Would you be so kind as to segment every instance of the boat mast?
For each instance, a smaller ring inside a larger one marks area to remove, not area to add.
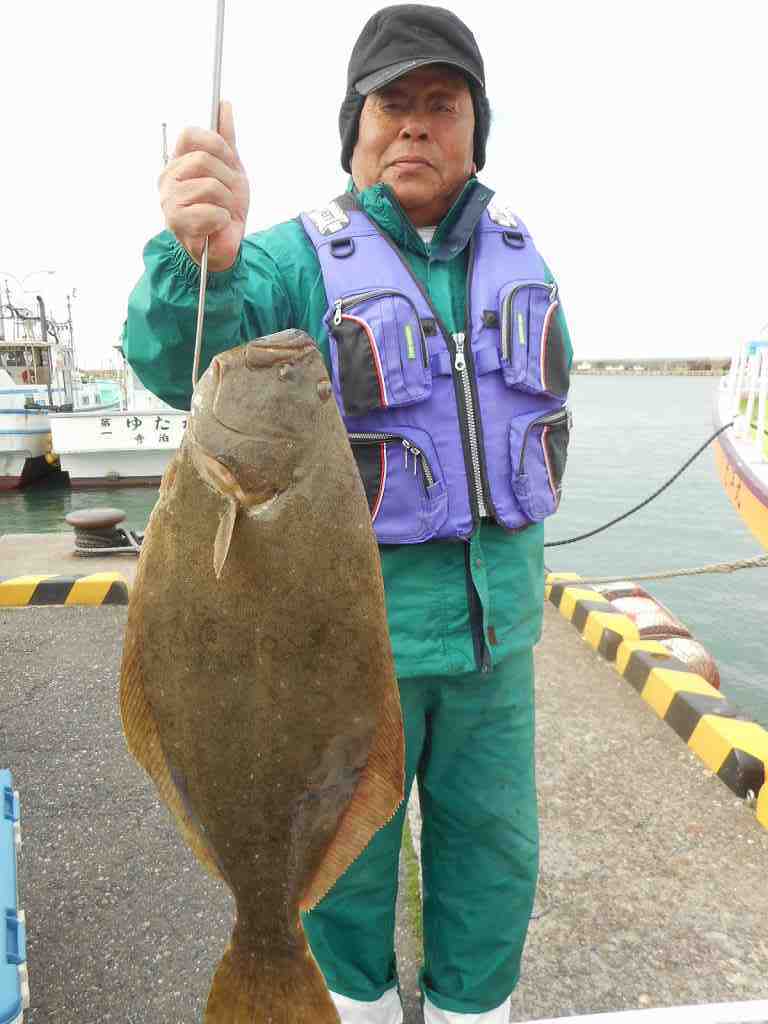
[[[67,318],[68,336],[68,340],[70,352],[70,372],[80,369],[77,365],[79,361],[76,354],[76,346],[74,340],[72,314],[72,308],[71,301],[76,293],[76,288],[72,293],[68,293],[66,297],[68,320]],[[74,386],[72,390],[74,402]]]
[[[39,294],[36,298],[39,310],[41,335],[43,343],[47,345],[47,321],[44,300]],[[53,403],[51,383],[51,378],[53,374],[53,354],[50,346],[47,347],[49,368],[47,386],[48,388],[49,406],[53,408]],[[34,353],[34,347],[32,347],[32,353],[33,373],[36,383],[36,371]]]

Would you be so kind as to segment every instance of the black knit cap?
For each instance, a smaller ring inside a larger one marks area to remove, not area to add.
[[[474,161],[479,171],[484,165],[486,144],[490,126],[490,110],[485,91],[484,65],[476,40],[467,26],[453,13],[443,8],[419,4],[400,4],[381,9],[368,20],[354,46],[349,61],[346,96],[340,110],[339,123],[342,146],[341,163],[345,171],[350,172],[350,160],[357,140],[360,114],[367,95],[415,69],[426,64],[438,63],[454,66],[466,76],[471,93],[475,116]]]

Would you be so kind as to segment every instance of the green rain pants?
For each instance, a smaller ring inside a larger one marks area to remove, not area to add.
[[[516,985],[534,895],[538,866],[538,831],[534,765],[534,699],[532,650],[507,658],[489,674],[403,679],[399,681],[406,742],[406,797],[416,776],[422,811],[421,855],[423,880],[424,964],[420,979],[422,991],[438,1008],[459,1013],[484,1013],[503,1004]],[[302,919],[310,945],[331,991],[362,1001],[374,1001],[397,984],[394,937],[399,855],[406,800],[394,818],[377,835],[319,905]]]

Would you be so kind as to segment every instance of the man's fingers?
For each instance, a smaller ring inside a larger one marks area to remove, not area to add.
[[[216,132],[196,127],[188,127],[182,131],[176,143],[173,155],[174,159],[199,151],[205,152],[218,159],[234,170],[238,170],[240,166],[239,161],[234,151],[221,135]]]
[[[160,199],[167,227],[195,260],[199,261],[205,237],[210,238],[209,265],[212,270],[225,269],[233,264],[241,242],[248,210],[249,190],[247,177],[237,154],[233,114],[230,103],[221,103],[219,113],[219,133],[192,126],[184,130],[176,143],[173,157],[159,177]]]
[[[164,177],[177,182],[201,178],[213,178],[218,180],[229,189],[236,184],[237,172],[220,159],[204,151],[199,150],[184,155],[169,163],[163,174]]]
[[[210,204],[219,206],[234,214],[236,207],[236,199],[231,190],[215,178],[196,178],[191,180],[178,182],[174,189],[174,201],[180,207],[188,207],[198,204]]]
[[[174,230],[174,223],[169,220],[169,227],[185,245],[187,238],[202,239],[208,236],[213,235],[227,227],[231,221],[231,216],[227,210],[215,205],[206,203],[198,203],[184,208],[183,230]]]

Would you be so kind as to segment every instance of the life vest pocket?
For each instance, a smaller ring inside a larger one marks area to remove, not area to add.
[[[363,415],[373,410],[407,405],[422,401],[430,395],[432,385],[429,352],[420,317],[415,305],[405,294],[391,289],[371,288],[336,299],[326,317],[330,340],[333,384],[337,399],[345,414],[351,416]]]
[[[408,427],[394,432],[350,432],[349,438],[362,480],[372,517],[372,522],[378,541],[384,544],[418,543],[432,539],[446,519],[448,512],[447,490],[434,444],[426,431]]]
[[[505,285],[500,292],[501,323],[499,337],[501,365],[504,379],[508,385],[534,394],[545,394],[555,398],[564,398],[568,391],[569,383],[568,356],[557,312],[559,305],[557,284],[538,281],[518,281]]]
[[[545,413],[531,412],[515,417],[510,426],[510,450],[512,474],[511,480],[513,493],[524,514],[533,522],[541,521],[556,511],[560,501],[562,482],[566,464],[568,443],[572,421],[571,411],[566,407]]]

